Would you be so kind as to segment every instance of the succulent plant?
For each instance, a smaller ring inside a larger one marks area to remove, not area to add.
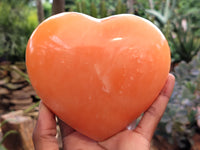
[[[160,134],[167,138],[171,143],[175,143],[181,148],[188,148],[188,142],[190,146],[191,142],[192,144],[191,137],[195,132],[197,127],[196,124],[196,116],[197,108],[200,104],[199,102],[200,98],[200,51],[193,59],[190,63],[187,64],[187,63],[183,61],[178,64],[175,68],[173,73],[176,77],[176,81],[173,93],[170,100],[165,113],[158,127],[157,134]]]

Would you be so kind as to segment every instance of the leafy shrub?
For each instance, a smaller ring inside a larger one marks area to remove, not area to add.
[[[170,39],[173,45],[173,47],[171,47],[171,50],[173,58],[172,62],[177,63],[175,62],[179,62],[183,60],[188,63],[189,62],[190,62],[195,55],[200,51],[200,38],[195,37],[193,33],[190,28],[185,31],[183,29],[180,25],[177,29],[176,27],[176,32],[172,32]]]
[[[191,62],[187,64],[187,63],[182,61],[179,65],[175,67],[174,76],[175,74],[176,79],[175,88],[174,86],[174,91],[168,105],[165,113],[158,127],[157,135],[158,134],[160,134],[167,138],[171,143],[173,142],[177,144],[180,148],[184,149],[188,149],[188,145],[189,147],[191,143],[192,145],[191,136],[193,135],[197,128],[196,123],[196,117],[197,107],[199,106],[200,94],[200,51],[197,56],[195,56]]]
[[[6,60],[16,61],[20,60],[24,60],[24,55],[28,39],[32,32],[34,30],[38,23],[37,18],[37,14],[35,9],[30,9],[30,7],[27,3],[26,0],[17,1],[13,0],[2,0],[0,3],[0,54],[0,58]]]
[[[166,2],[165,3],[161,3],[162,7],[161,5],[160,10],[156,10],[155,8],[150,9],[146,9],[146,12],[149,14],[154,16],[155,18],[155,24],[159,25],[158,26],[163,28],[167,23],[173,16],[175,7],[175,1],[171,2],[170,0],[166,0]]]
[[[43,3],[44,15],[45,19],[46,18],[50,17],[52,13],[51,14],[52,4],[50,2],[46,1]]]
[[[194,0],[190,0],[188,1],[184,0],[180,1],[176,0],[165,0],[167,1],[161,3],[161,5],[165,7],[159,7],[158,10],[154,8],[152,9],[146,9],[146,12],[151,15],[155,18],[154,23],[162,30],[169,42],[172,54],[172,63],[177,63],[183,60],[183,61],[190,62],[200,49],[200,45],[199,40],[200,42],[199,34],[200,32],[199,27],[200,23],[200,19],[199,15],[200,11],[198,6],[200,6],[200,1]]]
[[[198,0],[181,0],[181,2],[180,0],[178,4],[177,8],[178,6],[177,12],[178,14],[182,14],[182,16],[190,18],[190,25],[192,30],[192,34],[193,33],[195,37],[200,37],[200,27],[199,29],[200,23],[200,8],[199,10],[200,6],[200,1]]]
[[[76,7],[72,7],[71,11],[75,11],[87,14],[97,18],[101,18],[116,14],[127,13],[127,10],[125,0],[119,0],[115,2],[116,1],[111,0],[105,1],[107,0],[94,0],[90,2],[87,0],[76,0]]]

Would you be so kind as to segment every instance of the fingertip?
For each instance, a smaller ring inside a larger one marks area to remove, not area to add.
[[[169,80],[174,82],[175,80],[175,76],[171,73],[169,73],[168,77],[168,81]]]
[[[175,78],[173,74],[169,73],[167,80],[161,92],[160,91],[160,95],[165,96],[168,98],[170,98],[172,92],[174,87],[175,82]]]

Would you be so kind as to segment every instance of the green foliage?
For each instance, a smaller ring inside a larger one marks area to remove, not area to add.
[[[107,16],[107,13],[106,4],[105,0],[102,0],[100,4],[100,16],[103,18]]]
[[[73,10],[79,12],[86,14],[87,14],[96,18],[98,18],[99,13],[98,15],[98,9],[95,2],[93,1],[90,3],[87,2],[89,1],[83,0],[79,1],[77,1],[76,4],[76,8]]]
[[[118,0],[115,11],[115,14],[120,14],[127,13],[126,3],[125,5],[122,1],[123,0]]]
[[[116,2],[112,0],[104,1],[106,0],[90,0],[92,1],[84,0],[76,0],[76,7],[71,9],[73,11],[84,13],[97,18],[103,18],[111,15],[118,14],[127,13],[127,11],[126,4],[124,0],[119,0]]]
[[[85,1],[80,1],[82,2],[76,2],[76,11],[81,13],[88,14],[89,14],[87,11],[86,5]]]
[[[176,0],[173,0],[171,5],[170,6],[171,1],[170,0],[166,0],[166,2],[161,4],[163,5],[162,6],[160,10],[159,11],[154,9],[146,9],[146,12],[155,17],[157,22],[159,23],[159,26],[163,27],[171,17],[172,17],[175,6]]]
[[[92,2],[90,6],[90,15],[96,18],[97,18],[97,7],[96,7],[94,2]]]
[[[71,7],[75,4],[74,0],[65,0],[65,11],[71,11]]]
[[[199,10],[200,6],[200,1],[198,0],[183,0],[179,1],[177,10],[177,14],[181,14],[186,18],[190,18],[190,26],[194,35],[194,36],[199,37],[200,37],[200,27],[199,29],[200,23],[200,8]]]
[[[45,19],[46,18],[50,17],[52,13],[51,14],[52,5],[49,1],[45,0],[45,2],[43,3],[44,15]]]
[[[170,33],[170,38],[169,38],[173,45],[171,47],[172,54],[173,58],[172,62],[177,63],[175,62],[179,62],[183,60],[188,63],[189,62],[191,61],[193,57],[197,54],[198,51],[200,51],[200,38],[194,36],[194,35],[191,28],[187,25],[187,29],[184,29],[181,24],[181,21],[187,22],[187,24],[189,24],[189,22],[185,19],[183,19],[179,22],[178,22],[174,28],[174,30],[175,32]]]
[[[176,67],[175,68],[174,74],[176,78],[176,81],[173,94],[168,105],[165,113],[158,127],[157,135],[158,134],[160,134],[165,137],[171,142],[177,143],[180,148],[190,149],[184,144],[190,142],[188,143],[192,144],[190,139],[196,130],[196,117],[197,107],[199,106],[200,94],[200,89],[199,91],[200,83],[200,51],[197,56],[195,56],[191,62],[187,64],[187,63],[183,61]]]
[[[167,1],[163,3],[162,2],[160,7],[158,9],[160,10],[152,9],[146,9],[146,12],[154,17],[155,17],[155,19],[154,23],[161,29],[168,40],[171,49],[172,57],[172,63],[177,63],[183,60],[183,61],[190,62],[200,49],[200,45],[199,41],[200,41],[199,35],[200,31],[200,29],[198,33],[197,27],[199,30],[200,21],[199,12],[200,12],[199,8],[193,8],[195,0],[190,0],[186,2],[186,0],[181,1],[173,0],[165,0]],[[196,2],[197,6],[200,6],[200,1]],[[185,25],[181,24],[185,21]],[[187,2],[187,5],[183,5],[186,4]],[[191,17],[194,16],[196,17]]]
[[[200,8],[199,10],[200,5],[200,1],[196,0],[180,0],[182,1],[178,1],[174,16],[172,20],[173,26],[173,30],[172,32],[175,36],[175,38],[170,38],[169,40],[174,43],[173,44],[174,47],[172,47],[177,57],[173,59],[178,62],[182,60],[186,61],[187,62],[191,61],[192,57],[194,57],[196,54],[200,49],[200,27],[199,29],[200,23],[200,18],[199,13],[200,15]],[[185,22],[185,25],[182,24]],[[184,25],[185,27],[185,29],[184,30]]]
[[[20,60],[24,60],[24,55],[28,39],[34,29],[37,25],[38,24],[36,10],[32,9],[30,10],[25,0],[18,1],[10,0],[11,1],[2,0],[0,3],[0,54],[0,58],[3,59],[14,61]]]

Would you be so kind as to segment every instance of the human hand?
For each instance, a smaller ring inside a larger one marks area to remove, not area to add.
[[[59,121],[62,136],[63,144],[63,150],[150,150],[150,144],[152,137],[161,118],[164,112],[174,87],[175,79],[173,75],[169,74],[167,81],[164,87],[154,102],[144,114],[142,118],[137,126],[134,130],[125,130],[102,142],[97,142],[85,136],[80,133],[75,131],[70,127],[61,121]],[[33,135],[33,139],[35,150],[59,150],[58,142],[56,138],[57,131],[56,128],[56,124],[55,115],[41,102],[39,110],[39,114],[38,119]]]

